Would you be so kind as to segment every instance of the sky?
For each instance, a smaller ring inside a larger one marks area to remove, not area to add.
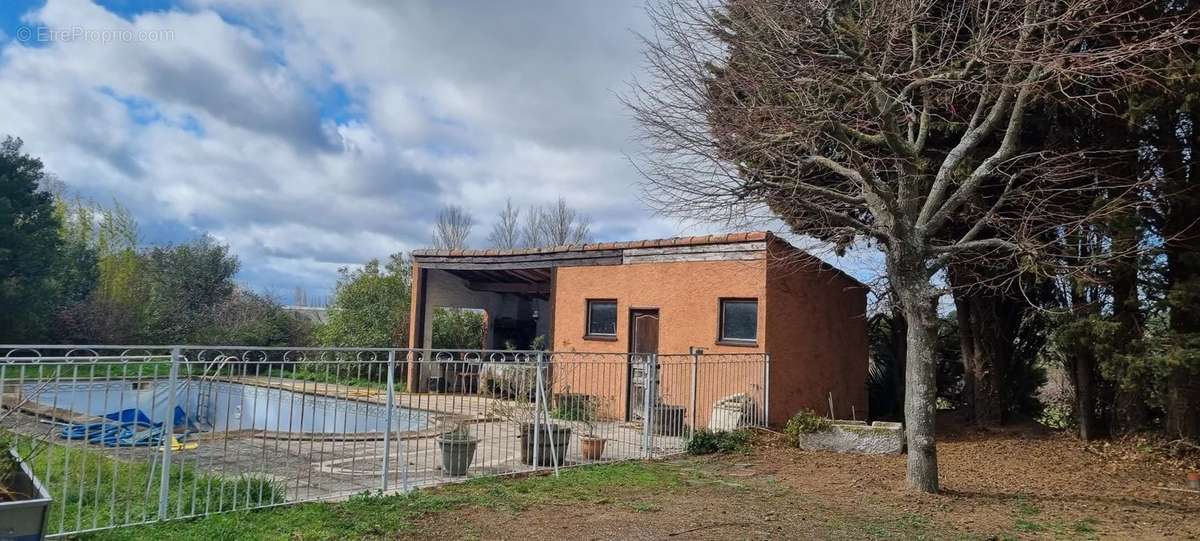
[[[147,244],[183,242],[205,232],[228,244],[241,261],[240,283],[290,302],[295,287],[316,299],[330,294],[340,268],[428,245],[438,209],[448,204],[462,205],[477,218],[470,245],[485,248],[487,234],[508,197],[518,206],[550,203],[561,196],[591,219],[596,242],[720,232],[723,226],[657,217],[640,199],[640,179],[631,159],[639,153],[634,122],[619,98],[642,70],[640,34],[649,31],[642,1],[614,0],[580,2],[237,0],[5,0],[0,3],[0,135],[16,135],[72,192],[100,202],[119,201],[137,216]],[[834,260],[829,261],[866,281],[873,263]]]

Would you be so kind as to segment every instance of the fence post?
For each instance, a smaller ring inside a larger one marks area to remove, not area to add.
[[[764,353],[764,385],[763,402],[764,418],[763,427],[769,427],[770,419],[769,415],[770,403],[770,360],[771,358],[769,353]]]
[[[393,423],[393,413],[395,401],[395,387],[394,383],[396,362],[396,350],[389,350],[388,355],[386,383],[386,417],[383,441],[383,457],[381,477],[381,491],[385,493],[388,489],[388,478],[390,471],[390,444],[391,434],[394,428]]]
[[[703,349],[692,347],[692,353],[691,381],[690,414],[691,419],[689,439],[695,436],[698,415],[697,411],[698,403],[698,365]]]
[[[541,408],[540,413],[546,421],[547,431],[547,437],[551,438],[549,442],[549,447],[551,454],[551,460],[556,478],[559,474],[560,459],[556,443],[559,432],[557,426],[551,429],[552,424],[550,414],[548,408],[550,401],[545,382],[544,370],[549,367],[541,365],[545,359],[544,354],[539,353],[539,365],[538,369],[539,379],[538,391],[541,397]]]
[[[649,354],[644,356],[644,361],[646,364],[645,374],[646,380],[644,387],[645,394],[644,405],[644,431],[643,438],[644,454],[647,459],[653,458],[654,397],[656,396],[657,368],[657,354]]]
[[[162,468],[160,474],[160,486],[158,508],[158,517],[160,521],[167,520],[171,471],[172,445],[174,438],[174,412],[176,405],[177,384],[179,363],[181,358],[181,348],[173,347],[170,355],[171,359],[169,368],[167,402],[166,414],[162,422]]]
[[[539,351],[536,356],[535,377],[534,415],[532,465],[535,471],[540,465],[540,444],[541,422],[541,391],[543,383],[542,364],[542,352]]]
[[[408,459],[405,439],[398,438],[398,446],[397,457],[401,464],[401,474],[402,492],[407,493],[409,489]],[[415,368],[420,370],[420,362],[419,353],[415,351],[405,350],[405,361],[404,365],[409,368]],[[405,408],[405,416],[406,426],[411,426],[411,410]],[[410,360],[418,361],[410,365]]]

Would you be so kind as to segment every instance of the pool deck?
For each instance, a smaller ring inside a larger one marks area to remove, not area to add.
[[[385,389],[378,387],[366,387],[334,383],[317,382],[275,377],[250,376],[216,378],[217,380],[286,390],[298,393],[339,398],[347,400],[361,401],[379,404],[387,404],[387,394]],[[502,403],[507,401],[475,394],[420,393],[396,392],[396,406],[435,413],[450,414],[467,418],[487,418],[497,403]]]
[[[231,479],[247,474],[274,479],[285,487],[288,500],[340,499],[365,491],[383,490],[396,491],[453,482],[475,477],[525,473],[536,470],[522,462],[518,423],[492,415],[496,405],[513,405],[511,401],[479,395],[407,393],[396,393],[396,406],[433,413],[433,426],[423,431],[390,433],[386,447],[381,435],[274,433],[255,431],[212,432],[190,437],[196,448],[174,451],[172,464]],[[112,448],[75,441],[67,441],[52,437],[47,420],[74,422],[98,419],[25,401],[18,413],[10,417],[5,428],[53,441],[57,445],[100,453],[125,461],[157,461],[162,448]],[[622,422],[594,423],[590,429],[608,440],[603,455],[597,462],[581,456],[579,435],[590,428],[581,423],[553,420],[555,424],[573,430],[561,466],[646,458],[644,434],[639,425]],[[217,379],[220,380],[368,403],[387,404],[385,390],[350,385],[256,376]],[[445,475],[436,436],[453,426],[464,426],[478,441],[474,458],[465,478]],[[685,441],[682,437],[654,436],[651,441],[656,457],[681,452]],[[14,393],[0,393],[0,402],[9,408],[20,400]],[[383,471],[384,455],[388,456],[386,477]]]

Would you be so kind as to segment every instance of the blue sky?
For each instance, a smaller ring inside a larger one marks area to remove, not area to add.
[[[340,268],[427,245],[437,209],[449,203],[464,206],[477,217],[471,243],[482,248],[497,213],[509,197],[519,206],[549,203],[561,196],[591,218],[595,240],[624,240],[721,231],[725,225],[660,219],[639,199],[640,180],[629,158],[639,153],[633,122],[617,97],[641,71],[637,33],[648,29],[641,1],[565,2],[234,0],[49,0],[0,2],[0,123],[73,191],[102,202],[118,200],[137,215],[148,243],[178,242],[206,232],[229,244],[244,264],[238,279],[251,288],[277,293],[286,301],[297,286],[316,296],[327,295]],[[865,280],[873,277],[873,260],[828,260]]]

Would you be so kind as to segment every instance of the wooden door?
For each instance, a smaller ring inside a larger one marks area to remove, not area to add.
[[[630,347],[627,389],[627,407],[626,418],[631,421],[642,419],[645,409],[645,389],[647,382],[646,364],[650,354],[658,354],[659,324],[658,310],[636,309],[630,311]]]

